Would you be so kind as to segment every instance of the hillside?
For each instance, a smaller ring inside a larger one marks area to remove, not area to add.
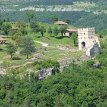
[[[107,1],[105,0],[0,0],[0,107],[107,107]],[[79,27],[96,27],[94,28],[81,28]]]
[[[61,73],[57,73],[56,75],[51,76],[46,79],[42,80],[38,80],[38,78],[36,74],[36,69],[35,71],[31,73],[26,75],[22,75],[18,76],[18,74],[24,72],[26,68],[26,67],[17,69],[13,69],[12,72],[15,74],[6,76],[0,76],[0,106],[3,107],[107,107],[107,65],[106,61],[107,61],[105,57],[107,57],[107,50],[106,43],[107,42],[103,41],[102,48],[102,52],[101,54],[97,56],[96,60],[98,60],[101,64],[101,66],[97,68],[91,65],[95,62],[92,60],[87,61],[80,65],[75,65],[77,64],[73,63]],[[36,63],[33,63],[33,67],[37,67]],[[32,67],[32,65],[27,65],[27,67],[28,67]],[[16,75],[14,72],[17,72]],[[101,41],[105,39],[103,37],[103,39]]]
[[[25,3],[23,4],[29,3],[42,4],[43,6],[43,4],[47,5],[52,4],[50,5],[57,4],[67,4],[79,1],[87,2],[86,1],[90,2],[94,2],[103,4],[107,3],[107,1],[103,0],[65,0],[67,1],[63,0],[53,0],[55,1],[49,0],[1,0],[1,3],[7,4],[11,4],[15,3],[13,4],[21,3]]]
[[[0,10],[1,18],[4,19],[10,19],[10,21],[22,20],[27,21],[26,15],[26,11],[28,10],[32,10],[35,15],[35,19],[36,18],[40,21],[51,23],[52,23],[51,17],[54,16],[60,17],[58,18],[61,19],[68,19],[70,20],[72,25],[80,27],[91,27],[95,26],[97,30],[105,29],[103,28],[107,27],[107,24],[105,23],[107,18],[107,1],[105,0],[65,0],[45,0],[1,0],[0,3]],[[13,16],[14,14],[14,18]]]

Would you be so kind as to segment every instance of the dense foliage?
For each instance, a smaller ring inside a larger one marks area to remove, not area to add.
[[[107,5],[107,1],[105,0],[52,0],[54,1],[50,0],[25,0],[17,1],[17,2],[13,0],[11,2],[11,0],[7,2],[3,1],[1,2],[1,6],[6,6],[11,9],[11,8],[7,6],[10,4],[15,5],[19,5],[17,7],[13,6],[12,10],[13,9],[14,10],[15,7],[16,11],[10,11],[9,11],[7,15],[7,12],[0,12],[2,20],[5,20],[3,19],[10,21],[23,20],[27,22],[29,21],[27,20],[37,20],[45,22],[52,23],[53,21],[51,20],[58,20],[58,19],[63,20],[70,20],[71,24],[76,25],[74,26],[87,27],[96,27],[97,30],[105,29],[105,27],[107,27],[106,23],[105,23],[107,18],[107,14],[102,11],[105,11],[106,13],[107,8],[106,3]],[[78,11],[65,11],[59,12],[61,11],[53,12],[45,12],[47,11],[42,12],[38,12],[34,11],[31,13],[30,13],[26,11],[19,11],[21,8],[28,7],[32,6],[37,7],[40,5],[46,7],[50,5],[72,5],[74,1],[75,2],[77,1],[81,1],[85,2],[87,1],[91,3],[93,2],[97,4],[96,5],[95,8],[90,9],[89,8],[90,12],[85,11],[85,8],[83,11],[79,11],[78,8],[77,9]],[[56,16],[58,17],[53,17],[53,19],[52,18],[52,16]],[[98,11],[98,15],[97,13]],[[14,14],[14,18],[13,16]],[[97,14],[94,14],[95,13]]]
[[[96,15],[92,13],[82,12],[84,11],[79,12],[75,12],[71,11],[73,12],[45,12],[41,14],[41,12],[37,12],[35,13],[34,11],[34,14],[36,18],[38,21],[44,22],[53,23],[52,18],[53,14],[55,14],[59,19],[64,20],[68,19],[70,20],[72,25],[79,27],[79,26],[82,27],[96,27],[97,31],[104,29],[105,29],[106,26],[107,28],[107,24],[105,23],[107,18],[107,15],[102,13],[103,14]],[[6,15],[6,17],[4,18],[8,18],[8,16],[11,20],[12,21],[16,21],[17,19],[19,20],[23,20],[27,22],[27,18],[25,13],[23,12],[17,13],[11,12],[11,13],[7,15],[7,12],[6,14],[4,13],[3,14],[4,17]],[[15,17],[12,17],[13,14],[15,14]],[[35,19],[35,18],[33,19],[34,21]]]
[[[57,73],[56,75],[48,77],[47,79],[43,80],[38,80],[33,76],[31,80],[29,82],[29,79],[26,74],[26,78],[21,80],[17,76],[17,79],[15,75],[1,76],[0,77],[0,105],[2,105],[2,107],[48,107],[106,107],[107,105],[107,84],[106,86],[107,78],[107,66],[106,61],[107,51],[106,43],[104,44],[103,42],[101,53],[97,58],[101,64],[102,65],[98,68],[97,68],[92,65],[95,62],[91,61],[85,62],[81,65],[77,65],[73,63],[61,73]],[[44,62],[45,66],[46,64],[46,63],[50,66],[48,62]],[[43,67],[43,63],[39,63],[42,65]],[[37,61],[34,65],[38,63],[39,64]]]
[[[33,33],[37,33],[37,35],[41,34],[43,37],[45,33],[56,36],[60,33],[62,33],[62,37],[66,27],[60,27],[60,30],[57,26],[53,27],[46,28],[40,25],[35,21],[38,20],[43,21],[51,23],[59,19],[70,20],[71,24],[82,27],[96,27],[100,34],[101,44],[101,52],[96,58],[82,63],[78,65],[73,62],[69,67],[64,69],[63,72],[59,73],[59,68],[60,66],[58,62],[49,60],[39,61],[29,64],[24,67],[10,71],[13,72],[13,75],[10,74],[6,75],[0,75],[0,107],[107,107],[107,62],[107,45],[105,37],[102,36],[107,34],[107,26],[106,22],[107,16],[106,14],[95,14],[82,11],[80,12],[56,12],[52,13],[46,12],[40,14],[40,12],[34,13],[21,12],[9,12],[9,14],[5,13],[6,12],[2,13],[2,21],[0,21],[0,31],[7,35],[11,35],[14,41],[16,46],[12,44],[7,44],[7,53],[11,55],[11,59],[13,56],[16,52],[16,50],[18,54],[20,52],[26,55],[27,57],[32,54],[35,50],[35,45],[31,38],[26,36],[28,32],[25,30],[27,29]],[[38,80],[38,74],[36,70],[40,70],[44,68],[50,68],[54,66],[57,73],[43,80]],[[52,4],[72,4],[73,1],[80,1],[78,0],[37,0],[37,4],[49,5]],[[15,2],[15,0],[8,0],[11,4],[16,3],[21,3],[21,6],[26,6],[30,5],[36,2],[35,0],[32,0],[29,5],[29,0],[24,1],[22,0]],[[26,23],[26,24],[19,21],[13,24],[14,26],[10,26],[13,25],[8,21],[16,21],[17,19],[26,21],[31,23],[30,24]],[[27,70],[31,66],[35,72],[28,74]],[[87,0],[93,2],[99,2],[103,1],[103,3],[107,3],[105,0]],[[73,40],[75,47],[77,44],[77,37],[75,36]],[[19,75],[18,72],[22,72],[22,79]],[[96,61],[100,63],[100,66],[92,66],[97,65]],[[5,4],[3,0],[0,5]],[[18,46],[19,50],[15,48]],[[29,29],[29,25],[30,27],[32,29]],[[53,14],[55,15],[53,18]],[[37,18],[36,20],[35,15]],[[87,1],[83,0],[81,1]],[[98,30],[101,29],[101,31]],[[14,13],[14,18],[13,16]]]

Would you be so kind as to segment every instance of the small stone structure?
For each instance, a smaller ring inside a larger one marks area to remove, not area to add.
[[[97,36],[95,36],[95,28],[82,28],[78,29],[78,42],[79,50],[84,50],[85,51],[87,56],[94,56],[99,53],[100,49],[100,44]]]

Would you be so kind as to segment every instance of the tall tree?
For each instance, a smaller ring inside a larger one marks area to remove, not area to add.
[[[2,30],[3,25],[3,21],[0,20],[0,30]]]
[[[21,35],[26,35],[27,33],[26,28],[26,24],[25,23],[21,21],[17,21],[16,24],[16,28],[18,33],[21,32],[23,34]]]
[[[58,21],[58,17],[56,16],[52,16],[51,18],[53,22]]]
[[[74,46],[77,46],[78,45],[78,41],[77,37],[78,37],[76,33],[74,33],[72,34]]]
[[[53,33],[56,37],[58,35],[59,31],[57,27],[54,27],[53,29]]]
[[[62,37],[66,31],[67,27],[68,26],[61,26],[59,29],[59,30],[61,34]]]
[[[11,24],[7,23],[3,23],[3,28],[2,28],[6,35],[8,35],[12,27]]]
[[[35,49],[34,42],[31,38],[27,36],[28,37],[24,37],[22,38],[21,49],[22,47],[21,53],[26,54],[28,60],[29,57],[28,56],[32,54],[33,51],[34,53]]]
[[[44,34],[46,31],[45,27],[43,26],[42,25],[39,29],[40,32],[43,37],[44,35]]]
[[[20,46],[22,40],[22,36],[21,32],[17,32],[19,33],[15,33],[12,38],[14,40],[15,40],[17,46]]]
[[[37,22],[33,22],[29,24],[31,25],[30,26],[33,32],[39,32],[39,26]]]
[[[8,54],[10,54],[12,60],[14,54],[17,50],[15,45],[11,43],[9,43],[8,45],[7,43],[6,50]]]
[[[50,26],[47,31],[51,36],[52,33],[52,28]]]
[[[26,13],[29,24],[31,21],[31,19],[35,18],[34,17],[34,15],[32,11],[27,11]]]

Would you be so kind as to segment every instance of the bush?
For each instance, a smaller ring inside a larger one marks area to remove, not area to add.
[[[59,63],[56,61],[48,60],[44,60],[46,61],[37,61],[32,64],[35,65],[38,70],[39,68],[39,70],[43,68],[48,68],[52,67],[56,68],[56,69],[60,67]]]

